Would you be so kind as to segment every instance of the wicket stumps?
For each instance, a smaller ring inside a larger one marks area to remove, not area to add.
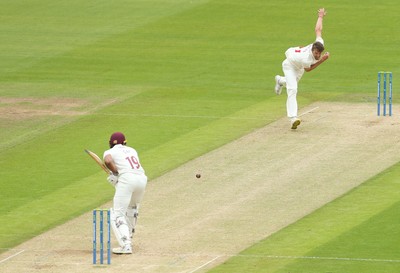
[[[379,73],[378,71],[377,88],[377,115],[380,116],[381,101],[383,105],[383,116],[386,116],[386,112],[387,92],[387,82],[389,82],[389,96],[388,100],[389,104],[389,116],[392,116],[392,72],[390,72],[380,71]],[[383,96],[381,100],[381,86],[382,76],[383,78]]]
[[[106,221],[107,219],[107,264],[111,264],[111,234],[110,230],[111,226],[110,221],[110,210],[106,209],[96,209],[94,210],[93,211],[93,264],[97,264],[97,237],[99,237],[99,245],[100,247],[99,252],[99,256],[100,264],[104,264],[104,212],[106,212],[107,216]],[[97,214],[99,214],[99,236],[97,236]]]

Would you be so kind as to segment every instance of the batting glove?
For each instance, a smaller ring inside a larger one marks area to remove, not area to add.
[[[116,185],[118,182],[118,176],[114,175],[115,174],[111,174],[107,177],[107,181],[113,186],[117,186]]]

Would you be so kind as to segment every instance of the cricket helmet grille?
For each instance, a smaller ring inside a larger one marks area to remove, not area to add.
[[[115,145],[119,144],[126,145],[126,139],[123,133],[119,132],[116,132],[112,134],[109,141],[110,148],[111,148]]]

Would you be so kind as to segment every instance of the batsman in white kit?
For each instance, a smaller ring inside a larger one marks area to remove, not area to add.
[[[103,158],[104,162],[111,172],[107,179],[111,184],[115,186],[115,193],[113,201],[113,208],[111,208],[111,225],[120,247],[112,249],[113,253],[118,254],[132,254],[132,237],[136,226],[139,210],[139,205],[144,195],[147,182],[147,177],[143,168],[140,162],[138,154],[136,150],[126,145],[126,140],[124,134],[120,132],[116,132],[111,135],[109,142],[110,149],[104,152]]]
[[[297,93],[298,89],[298,83],[303,75],[304,71],[308,72],[314,69],[329,58],[329,51],[322,55],[324,48],[324,42],[322,38],[322,33],[323,19],[326,14],[325,8],[318,9],[318,17],[315,29],[316,39],[314,43],[304,47],[291,47],[285,52],[286,58],[281,65],[285,76],[275,75],[275,93],[280,95],[282,91],[282,87],[286,86],[287,92],[287,103],[286,101],[287,114],[291,123],[291,129],[296,129],[300,125],[301,121],[298,117]]]

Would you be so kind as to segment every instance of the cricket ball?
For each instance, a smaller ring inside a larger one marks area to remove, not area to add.
[[[201,176],[201,174],[196,174],[196,178],[200,178]]]

